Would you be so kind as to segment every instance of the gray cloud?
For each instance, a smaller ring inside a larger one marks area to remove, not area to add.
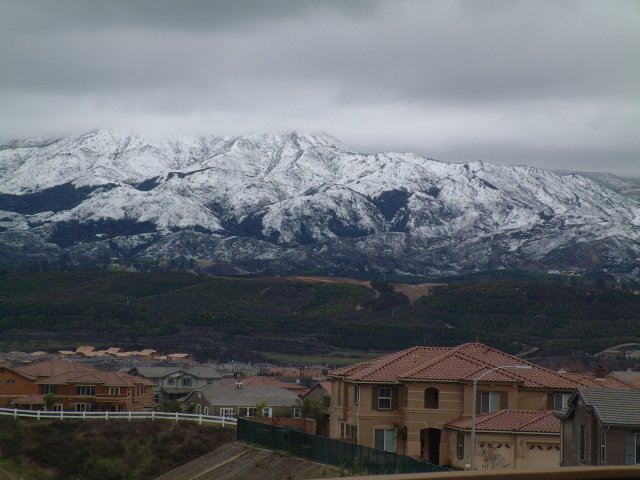
[[[636,132],[640,119],[640,3],[636,1],[601,2],[595,1],[348,1],[188,1],[104,2],[60,0],[54,10],[49,2],[28,0],[17,2],[0,0],[0,141],[23,136],[76,133],[99,126],[179,135],[228,134],[295,128],[326,130],[356,149],[414,151],[452,161],[481,160],[583,170],[607,170],[640,175],[640,141]]]

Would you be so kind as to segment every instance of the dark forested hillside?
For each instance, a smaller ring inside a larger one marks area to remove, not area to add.
[[[640,340],[640,297],[620,290],[564,286],[531,281],[489,281],[451,284],[429,289],[430,295],[419,298],[412,303],[390,285],[382,282],[364,283],[335,283],[331,280],[272,277],[256,278],[218,277],[162,273],[99,272],[85,272],[0,275],[0,350],[25,350],[70,348],[89,342],[97,346],[115,345],[132,348],[151,347],[161,350],[188,350],[201,359],[260,359],[264,353],[324,355],[336,349],[373,350],[394,350],[417,344],[450,345],[477,340],[513,352],[525,345],[538,347],[548,354],[576,350],[595,351],[611,344]]]

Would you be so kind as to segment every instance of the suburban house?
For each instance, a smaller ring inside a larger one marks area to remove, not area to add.
[[[92,411],[118,411],[141,410],[153,408],[152,393],[152,382],[142,378],[122,373],[95,370],[86,366],[60,360],[48,360],[13,369],[5,367],[0,368],[0,380],[3,384],[0,388],[0,397],[3,406],[25,409],[41,409],[45,407],[47,395],[55,402],[51,407],[57,410]]]
[[[230,382],[228,383],[217,383],[191,393],[186,398],[182,400],[182,404],[188,409],[193,409],[195,413],[199,413],[225,417],[250,416],[261,414],[268,417],[291,417],[300,416],[299,399],[297,394],[282,388],[270,386],[258,386],[244,385],[240,382]]]
[[[157,403],[164,403],[179,399],[198,389],[208,386],[220,381],[222,377],[218,371],[214,368],[203,366],[183,366],[181,367],[135,367],[129,370],[127,373],[145,378],[153,382],[153,400]]]
[[[379,358],[334,370],[329,374],[333,381],[330,414],[330,436],[349,440],[365,446],[403,453],[440,465],[450,465],[456,462],[454,446],[459,438],[469,441],[467,436],[460,437],[446,425],[472,415],[473,384],[478,381],[475,408],[477,415],[497,412],[501,410],[534,411],[563,409],[576,388],[602,385],[615,388],[633,388],[624,382],[609,376],[600,380],[594,376],[558,373],[479,343],[468,343],[454,347],[414,347]],[[512,467],[526,464],[526,460],[516,463]],[[480,450],[477,437],[476,454]]]
[[[17,398],[21,397],[34,396],[39,394],[40,390],[39,386],[35,384],[38,378],[23,372],[17,369],[4,366],[0,366],[0,408],[7,408]],[[40,405],[44,405],[44,401],[40,398]]]
[[[560,420],[554,416],[552,411],[540,411],[500,410],[496,412],[478,415],[476,419],[476,464],[478,469],[485,470],[510,469],[540,469],[557,467],[560,462]],[[469,449],[472,425],[471,417],[463,417],[445,425],[451,439],[448,452],[452,467],[462,469],[469,468],[471,455]]]
[[[561,421],[561,466],[600,465],[631,465],[640,464],[640,390],[618,390],[599,388],[579,388],[570,399],[566,409],[555,413]]]

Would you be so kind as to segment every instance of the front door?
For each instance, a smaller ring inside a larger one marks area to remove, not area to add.
[[[439,464],[440,458],[439,452],[440,448],[441,430],[433,428],[429,428],[420,430],[421,452],[421,458],[428,463]]]

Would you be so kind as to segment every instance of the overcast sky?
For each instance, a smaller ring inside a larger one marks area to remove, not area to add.
[[[269,1],[71,0],[0,0],[0,142],[23,137],[80,134],[96,127],[174,136],[227,135],[296,129],[326,131],[360,152],[409,151],[451,162],[479,160],[503,164],[528,164],[545,168],[604,171],[640,176],[640,1],[505,0],[432,1],[314,0]]]

